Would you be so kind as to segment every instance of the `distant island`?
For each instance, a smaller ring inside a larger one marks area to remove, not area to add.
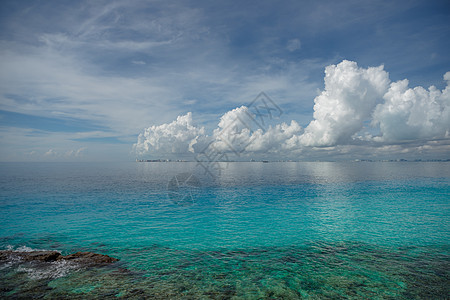
[[[176,160],[164,159],[145,160],[146,159],[136,159],[136,162],[190,162],[186,160],[179,160],[181,159]]]
[[[376,160],[368,159],[364,159],[344,160],[342,161],[353,162],[450,162],[450,158],[445,159],[389,159]],[[253,159],[249,160],[222,160],[216,162],[260,162],[264,163],[275,162],[312,162],[312,161],[290,160],[256,160]],[[196,162],[194,161],[178,159],[174,160],[170,159],[136,159],[136,162]],[[315,162],[336,162],[338,161],[333,161],[313,161]]]

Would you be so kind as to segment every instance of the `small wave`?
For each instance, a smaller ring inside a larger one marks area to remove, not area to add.
[[[55,251],[61,253],[61,251],[52,249],[52,250],[43,249],[39,249],[33,248],[26,246],[20,246],[15,249],[14,250],[14,246],[10,245],[7,245],[6,248],[6,250],[14,252],[25,252],[42,251]]]

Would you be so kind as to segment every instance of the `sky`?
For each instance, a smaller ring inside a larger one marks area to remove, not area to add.
[[[13,1],[3,0],[0,5],[0,161],[126,161],[138,159],[192,159],[210,150],[239,159],[326,160],[382,159],[450,159],[450,2],[442,0],[360,1],[264,1]]]

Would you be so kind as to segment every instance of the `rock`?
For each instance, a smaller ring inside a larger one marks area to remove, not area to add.
[[[10,260],[13,258],[18,258],[23,260],[24,261],[43,261],[47,262],[56,261],[61,255],[59,252],[55,251],[40,251],[20,252],[8,250],[1,250],[0,253],[0,260]]]
[[[60,257],[59,259],[70,260],[82,263],[91,264],[107,264],[112,263],[118,261],[118,259],[105,255],[89,252],[78,252],[76,253]]]
[[[72,254],[64,256],[56,251],[38,251],[20,252],[8,250],[0,250],[0,260],[10,260],[19,258],[23,261],[35,261],[50,262],[62,260],[68,260],[76,262],[82,264],[86,265],[90,265],[109,264],[118,261],[118,259],[105,255],[89,252],[79,252]]]
[[[61,255],[59,252],[55,251],[34,251],[30,252],[23,252],[21,255],[24,260],[29,261],[36,261],[34,260],[50,262],[57,260]]]
[[[0,251],[0,261],[7,260],[9,259],[9,253],[7,253],[12,251],[1,250],[3,251]]]

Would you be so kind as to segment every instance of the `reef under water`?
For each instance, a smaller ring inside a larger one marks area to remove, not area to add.
[[[303,246],[277,247],[260,247],[241,249],[219,249],[207,251],[179,250],[156,245],[138,249],[129,249],[122,253],[121,261],[104,264],[85,264],[69,260],[41,261],[29,261],[18,259],[0,259],[0,298],[7,299],[23,298],[74,299],[99,298],[154,299],[360,299],[445,299],[450,293],[450,272],[449,247],[431,246],[390,248],[355,242],[311,242]]]

